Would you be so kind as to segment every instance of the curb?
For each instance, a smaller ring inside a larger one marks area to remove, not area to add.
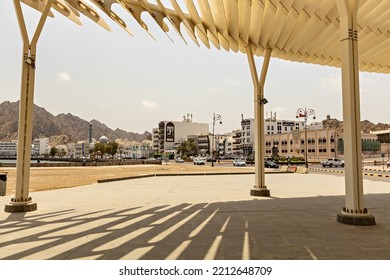
[[[168,174],[170,173],[162,174],[149,174],[139,175],[124,177],[114,178],[104,179],[100,179],[96,182],[98,183],[104,183],[118,181],[136,179],[152,177],[163,177],[172,176],[170,177],[179,176],[198,176],[219,175],[251,175],[256,173],[252,171],[250,172],[211,172],[205,173],[207,172],[193,173],[176,173]],[[265,174],[277,174],[294,173],[292,172],[279,172],[275,171],[277,172],[265,172]]]
[[[386,178],[390,178],[390,175],[381,174],[365,173],[364,172],[365,171],[383,171],[381,170],[377,170],[365,169],[363,172],[363,174],[364,176],[375,177]],[[325,172],[340,173],[344,173],[344,171],[340,170],[332,170],[317,168],[310,168],[310,170],[321,171]]]

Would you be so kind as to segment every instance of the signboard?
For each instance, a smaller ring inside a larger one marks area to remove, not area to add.
[[[175,136],[175,128],[173,123],[171,122],[170,122],[166,124],[166,142],[174,142]]]
[[[293,121],[283,121],[282,124],[283,126],[287,126],[291,127],[292,125],[292,127],[295,126],[295,122]]]

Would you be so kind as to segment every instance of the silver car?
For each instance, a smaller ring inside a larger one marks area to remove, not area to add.
[[[246,162],[242,159],[237,159],[233,161],[233,166],[246,166]]]

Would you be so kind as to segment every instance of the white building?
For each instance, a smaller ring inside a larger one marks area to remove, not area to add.
[[[48,146],[49,139],[47,138],[37,138],[33,140],[33,144],[32,155],[35,156],[41,156],[49,153],[49,144]]]
[[[147,159],[153,156],[153,142],[149,140],[143,140],[142,142],[132,141],[131,141],[120,143],[120,145],[117,152],[117,157],[120,158],[136,159],[145,158]]]
[[[343,133],[341,130],[332,128],[323,128],[319,129],[307,129],[307,143],[305,140],[305,130],[303,129],[279,134],[267,135],[265,137],[266,155],[269,156],[282,156],[280,157],[293,156],[304,157],[306,147],[309,161],[312,160],[320,160],[329,157],[339,157],[343,158],[344,149],[343,144]],[[362,154],[368,155],[380,153],[380,144],[375,134],[365,133],[361,133],[362,149]]]
[[[209,125],[205,123],[196,123],[192,121],[192,115],[187,114],[187,118],[186,116],[183,117],[183,121],[161,121],[158,126],[158,129],[153,129],[153,143],[158,143],[158,148],[154,151],[161,153],[174,153],[176,152],[175,148],[182,142],[188,140],[189,135],[209,135]],[[156,133],[158,130],[158,134]]]
[[[236,134],[235,132],[231,132],[229,133],[225,133],[223,136],[225,137],[222,139],[223,143],[223,155],[229,157],[235,156],[234,155],[234,141],[235,141],[234,137]]]
[[[13,140],[15,141],[7,142],[0,142],[0,156],[9,157],[16,157],[17,153],[17,140]]]
[[[241,134],[239,144],[238,148],[242,156],[252,158],[254,154],[255,150],[254,140],[255,136],[255,127],[253,118],[248,118],[244,119],[242,115],[241,126]],[[276,119],[276,112],[274,115],[271,111],[271,117],[265,119],[264,124],[264,131],[265,135],[272,135],[286,133],[291,132],[295,130],[299,130],[304,129],[304,121],[296,120],[293,121],[289,120],[280,120]],[[308,124],[308,129],[322,129],[323,127],[321,122],[316,122]]]

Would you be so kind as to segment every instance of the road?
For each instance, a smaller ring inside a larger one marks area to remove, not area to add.
[[[362,171],[365,179],[370,179],[382,181],[390,182],[390,168],[384,168],[381,166],[364,166],[363,171]],[[333,175],[344,176],[344,168],[338,167],[337,168],[333,167],[322,167],[322,165],[310,165],[310,171],[325,174],[331,174]]]

